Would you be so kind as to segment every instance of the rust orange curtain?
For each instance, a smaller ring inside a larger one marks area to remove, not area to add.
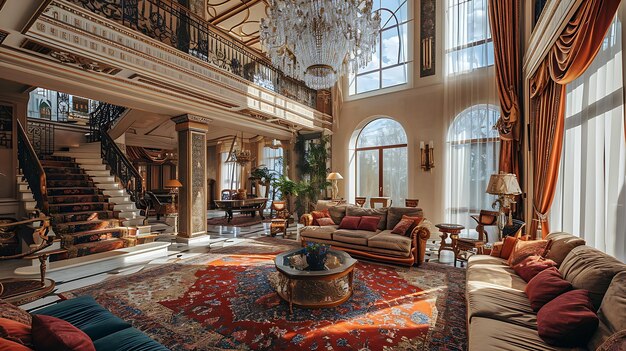
[[[520,6],[521,2],[512,0],[489,0],[488,7],[491,30],[494,46],[494,57],[496,73],[496,80],[500,104],[501,114],[496,126],[500,134],[501,144],[499,163],[499,171],[516,174],[521,185],[522,179],[520,171],[520,138],[521,120],[520,95],[522,84],[522,76],[520,30]],[[517,217],[522,218],[522,212],[521,196],[517,201]]]
[[[533,196],[533,220],[530,233],[535,233],[540,223],[544,239],[550,231],[547,216],[553,200],[557,184],[563,137],[565,106],[565,86],[580,76],[589,66],[597,54],[619,6],[620,0],[588,0],[583,2],[572,17],[540,66],[530,81],[531,97],[531,134],[533,166]]]

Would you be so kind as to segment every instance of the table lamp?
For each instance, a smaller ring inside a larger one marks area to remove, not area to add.
[[[504,210],[507,209],[509,210],[507,225],[512,225],[512,212],[510,208],[511,204],[515,203],[514,196],[522,194],[517,178],[515,174],[500,172],[502,173],[491,175],[489,183],[486,190],[487,193],[498,196],[498,199],[492,205],[494,209],[498,203],[499,205],[499,214],[498,223],[501,230],[504,228]]]
[[[178,189],[182,187],[182,183],[179,180],[175,179],[171,179],[167,181],[166,181],[164,185],[164,188],[170,189],[170,194],[172,198],[172,199],[171,203],[176,206],[176,210],[177,209],[177,205],[175,202],[175,195],[178,191]]]
[[[332,199],[336,199],[337,198],[338,190],[337,180],[342,180],[343,178],[340,173],[336,172],[333,172],[328,175],[326,179],[331,181],[332,183],[332,196],[331,194]]]

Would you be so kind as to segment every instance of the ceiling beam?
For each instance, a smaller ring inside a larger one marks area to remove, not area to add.
[[[238,14],[246,10],[262,1],[260,0],[252,0],[244,1],[246,0],[241,0],[241,3],[229,9],[210,20],[211,24],[217,25],[222,22],[229,19]]]

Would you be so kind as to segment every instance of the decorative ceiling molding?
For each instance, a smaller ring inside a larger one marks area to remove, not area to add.
[[[220,28],[236,39],[241,40],[247,46],[258,51],[262,52],[262,48],[260,44],[259,36],[260,20],[266,16],[269,6],[268,0],[205,0],[205,16],[210,23]]]
[[[36,21],[40,16],[46,9],[51,2],[53,0],[43,0],[39,5],[39,6],[35,12],[30,18],[26,24],[21,30],[22,35],[23,34],[27,33],[34,24]]]
[[[568,21],[578,8],[582,4],[583,0],[549,0],[545,6],[528,42],[528,48],[524,58],[524,62],[523,67],[526,78],[530,79],[544,59],[550,49],[567,24]]]
[[[83,70],[106,74],[114,76],[119,73],[122,69],[100,62],[96,61],[69,51],[63,50],[34,41],[30,39],[27,39],[22,43],[21,48],[46,56],[58,62],[71,66],[77,67]]]

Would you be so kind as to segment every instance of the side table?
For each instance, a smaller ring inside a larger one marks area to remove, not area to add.
[[[273,237],[282,232],[283,238],[287,238],[288,219],[272,219],[270,225],[270,235]]]
[[[463,262],[466,262],[470,257],[476,253],[483,254],[484,250],[485,242],[480,239],[458,238],[456,242],[455,261],[455,265],[457,260],[461,262],[461,267],[463,267]],[[466,255],[462,256],[463,251]]]
[[[454,266],[456,267],[457,256],[458,254],[457,245],[457,241],[460,233],[465,227],[458,224],[443,223],[435,225],[441,233],[441,241],[440,246],[438,251],[441,258],[441,252],[445,250],[452,251],[454,254]],[[451,239],[451,243],[447,243],[446,240],[449,235]]]

